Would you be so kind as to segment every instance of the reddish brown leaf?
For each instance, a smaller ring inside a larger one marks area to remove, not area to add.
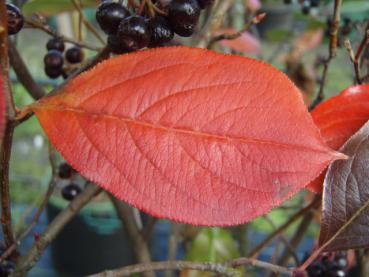
[[[362,127],[369,118],[369,84],[368,84],[349,87],[340,93],[340,94],[331,98],[317,106],[311,113],[314,121],[320,130],[323,138],[328,146],[336,150],[340,148],[350,137]],[[307,187],[314,192],[321,193],[322,191],[324,178],[325,172],[324,172]]]
[[[342,158],[342,154],[331,151],[322,141],[318,131],[304,105],[300,93],[284,74],[268,65],[253,59],[221,54],[206,50],[182,47],[169,47],[134,53],[111,59],[75,79],[59,94],[41,101],[32,107],[50,139],[70,164],[87,178],[99,184],[119,198],[153,215],[193,224],[206,225],[230,225],[244,222],[267,212],[298,191],[321,172],[333,159]]]
[[[330,251],[341,250],[365,247],[369,247],[369,224],[368,220],[369,214],[369,147],[369,123],[366,123],[343,147],[341,151],[351,157],[347,160],[334,162],[329,168],[324,182],[323,205],[322,219],[320,237],[319,243],[322,245],[332,238],[334,239],[325,250]],[[344,229],[344,225],[350,221],[353,221]],[[336,238],[332,237],[340,232]]]

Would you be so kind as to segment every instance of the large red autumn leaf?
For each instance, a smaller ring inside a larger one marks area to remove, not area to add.
[[[221,54],[206,50],[182,47],[170,47],[137,52],[111,59],[75,79],[59,94],[42,100],[32,107],[48,136],[67,161],[87,178],[95,182],[119,198],[153,215],[198,225],[230,225],[244,222],[268,211],[298,191],[321,172],[331,161],[343,157],[328,148],[322,141],[318,131],[304,105],[300,93],[284,74],[268,65],[253,59]]]
[[[364,125],[369,118],[369,84],[368,84],[349,87],[340,93],[340,94],[331,98],[317,106],[311,113],[314,121],[320,130],[322,136],[327,145],[333,149],[337,150],[356,132]],[[309,184],[308,188],[315,192],[321,193],[322,191],[324,177],[325,173],[323,173],[315,180]]]

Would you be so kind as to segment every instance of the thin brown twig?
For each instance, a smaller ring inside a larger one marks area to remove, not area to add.
[[[223,34],[213,37],[209,43],[208,47],[206,48],[212,48],[212,47],[214,44],[215,43],[222,40],[233,40],[241,36],[244,32],[248,30],[253,26],[257,24],[261,21],[263,20],[266,15],[266,13],[261,13],[252,18],[242,29],[234,33],[230,34]]]
[[[37,20],[27,19],[26,17],[25,22],[28,26],[29,26],[33,28],[38,29],[54,37],[57,37],[62,39],[63,41],[78,45],[83,48],[89,49],[95,51],[100,51],[101,49],[100,47],[96,47],[65,36],[60,34],[54,30],[49,26]]]
[[[144,264],[139,264],[127,266],[119,269],[106,271],[104,272],[91,275],[88,277],[115,277],[130,276],[136,273],[141,273],[149,271],[156,271],[172,269],[182,271],[180,270],[188,269],[204,271],[213,272],[228,277],[240,277],[240,275],[232,269],[227,266],[228,265],[218,263],[202,262],[178,261],[165,261],[163,262],[155,262]]]
[[[311,223],[314,218],[314,212],[311,210],[306,213],[296,229],[296,230],[291,240],[289,245],[294,249],[296,249],[305,235],[308,228],[311,224]],[[278,264],[284,266],[286,265],[290,256],[291,251],[290,253],[289,249],[286,249],[282,254],[278,260]],[[295,261],[296,261],[296,265],[299,265],[299,261],[298,258],[294,257]]]
[[[292,271],[285,267],[284,267],[255,259],[252,258],[242,257],[231,261],[227,263],[229,265],[235,268],[240,266],[243,265],[249,265],[264,269],[272,272],[284,274],[290,276],[292,276]]]
[[[300,264],[299,263],[299,260],[296,253],[295,252],[295,248],[290,243],[286,237],[282,234],[279,234],[279,237],[281,241],[282,241],[286,248],[286,252],[290,254],[291,254],[295,261],[296,265]],[[265,214],[264,218],[267,222],[268,221],[275,231],[277,228],[274,222],[266,215]],[[279,261],[278,264],[280,264]]]
[[[369,200],[367,200],[364,205],[359,208],[348,221],[346,221],[334,235],[316,250],[311,254],[311,255],[298,269],[302,271],[306,269],[331,243],[341,234],[346,230],[348,226],[352,224],[352,222],[358,218],[369,206]]]
[[[253,259],[249,258],[239,258],[224,263],[206,262],[173,261],[158,262],[154,262],[146,264],[140,264],[127,266],[119,269],[107,271],[89,276],[90,277],[107,277],[130,276],[135,273],[141,273],[146,271],[169,270],[167,269],[177,270],[182,271],[180,270],[188,269],[213,272],[221,275],[222,276],[241,276],[240,272],[237,271],[233,268],[241,267],[239,266],[249,265],[253,266],[274,272],[285,274],[292,277],[292,271],[284,267]]]
[[[154,217],[150,217],[147,223],[143,228],[141,231],[141,234],[144,240],[147,241],[148,241],[156,224],[158,220],[158,219]]]
[[[32,231],[34,227],[37,223],[49,200],[55,187],[56,183],[56,178],[57,168],[55,160],[55,150],[49,143],[49,158],[51,166],[52,172],[50,180],[48,186],[48,188],[42,201],[33,218],[27,227],[17,238],[16,242],[14,243],[4,251],[0,258],[0,263],[10,256],[16,248],[28,235]]]
[[[9,187],[9,165],[11,154],[11,149],[12,145],[14,128],[15,108],[10,86],[9,73],[8,46],[7,23],[7,13],[4,1],[0,1],[0,73],[3,80],[3,95],[5,99],[6,108],[5,129],[4,136],[1,142],[0,164],[1,206],[1,223],[5,241],[6,247],[12,245],[15,241],[12,225],[11,203]]]
[[[106,43],[105,41],[100,34],[96,29],[88,20],[85,16],[82,9],[81,8],[78,4],[77,0],[71,0],[74,7],[75,7],[81,18],[83,23],[86,27],[96,38],[98,40],[103,44],[101,45],[105,45]]]
[[[219,0],[216,5],[212,11],[212,12],[202,31],[197,43],[196,42],[196,47],[201,48],[206,48],[209,44],[214,33],[219,29],[228,10],[232,5],[234,1],[235,0]]]
[[[350,60],[353,64],[355,75],[355,79],[358,84],[361,84],[361,76],[359,64],[355,57],[354,51],[353,51],[350,40],[349,39],[345,39],[344,41],[344,45],[346,50],[347,51],[350,58]]]
[[[168,261],[174,261],[176,258],[179,240],[179,239],[181,224],[176,222],[172,222],[171,225],[171,232],[169,236],[168,251]],[[172,274],[172,270],[168,269],[165,273],[164,277],[169,277],[173,276]]]
[[[137,225],[133,215],[132,208],[125,203],[119,200],[112,196],[111,195],[111,199],[117,212],[118,216],[122,222],[125,229],[129,237],[132,244],[132,248],[135,254],[136,259],[141,263],[151,263],[151,258],[148,246],[146,242],[143,238]],[[143,276],[148,277],[153,277],[155,276],[153,271],[148,271],[143,274]]]
[[[67,208],[66,208],[61,212],[55,218],[48,226],[44,232],[39,238],[33,245],[27,253],[23,256],[21,258],[17,264],[15,269],[9,276],[13,277],[17,277],[24,276],[37,262],[41,257],[45,248],[53,241],[60,232],[70,221],[79,211],[82,208],[96,195],[102,191],[100,187],[90,184],[72,201],[71,201]]]
[[[46,93],[44,89],[39,85],[36,83],[29,71],[18,51],[13,43],[9,40],[9,56],[10,62],[19,81],[26,89],[26,90],[30,95],[33,99],[37,100],[43,97]]]
[[[322,77],[320,86],[319,91],[316,97],[312,103],[309,107],[309,110],[313,110],[324,98],[324,91],[326,83],[329,66],[331,62],[331,61],[336,55],[337,49],[337,45],[338,31],[340,23],[340,12],[341,8],[342,0],[335,0],[334,3],[333,22],[331,26],[330,27],[330,32],[329,53],[328,57],[324,62],[323,66],[324,65]]]
[[[250,252],[248,256],[252,258],[256,258],[259,254],[261,250],[262,250],[270,243],[281,233],[285,231],[288,227],[299,219],[299,218],[312,209],[317,208],[320,204],[321,200],[320,196],[315,196],[314,200],[307,206],[293,214],[285,223],[272,233],[263,241],[253,249]]]

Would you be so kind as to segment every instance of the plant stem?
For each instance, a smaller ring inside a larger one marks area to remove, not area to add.
[[[146,241],[144,240],[136,223],[132,212],[132,208],[125,203],[119,200],[112,196],[111,195],[111,199],[116,209],[118,215],[121,220],[126,231],[132,243],[132,248],[139,263],[151,263],[151,258],[149,250]],[[142,275],[148,277],[154,277],[154,272],[150,271]]]
[[[44,232],[39,238],[32,246],[28,252],[23,256],[21,258],[17,264],[15,270],[8,276],[17,277],[24,276],[38,261],[41,257],[45,248],[51,243],[62,230],[79,211],[96,195],[102,191],[101,188],[91,184],[86,186],[85,190],[76,197],[68,206],[68,207],[58,214],[56,218],[50,223]]]
[[[337,48],[337,36],[340,23],[340,12],[342,1],[343,0],[336,0],[334,1],[334,5],[333,22],[330,31],[329,54],[327,59],[325,60],[324,65],[322,78],[319,91],[318,94],[310,106],[309,109],[310,110],[314,109],[324,98],[324,90],[326,83],[329,66],[332,59],[336,56]]]
[[[20,83],[25,87],[27,91],[33,99],[37,100],[43,97],[46,93],[43,88],[36,83],[33,78],[23,60],[15,46],[10,40],[9,43],[9,56],[11,64],[13,68]]]
[[[260,251],[266,247],[269,243],[273,241],[273,239],[277,237],[280,233],[284,232],[287,228],[301,217],[312,209],[313,209],[320,205],[321,199],[319,196],[315,196],[314,200],[307,206],[304,208],[298,211],[289,218],[289,220],[277,229],[271,234],[262,242],[258,245],[252,250],[250,252],[248,256],[254,258],[255,258],[259,255]]]

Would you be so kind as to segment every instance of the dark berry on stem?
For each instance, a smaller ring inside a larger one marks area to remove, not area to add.
[[[7,12],[7,17],[8,33],[9,35],[13,35],[19,32],[22,28],[24,24],[24,18],[19,8],[12,4],[8,3],[6,4]]]
[[[146,21],[143,17],[134,15],[129,17],[125,19],[120,23],[118,32],[118,36],[123,46],[130,51],[134,51],[145,47],[149,45],[151,35],[149,27]]]
[[[103,31],[108,34],[116,34],[120,23],[122,20],[130,15],[129,11],[123,6],[120,4],[115,2],[107,1],[102,3],[101,3],[96,12],[96,19],[100,26]]]
[[[73,63],[78,63],[82,62],[84,58],[84,54],[81,48],[76,46],[68,49],[65,54],[66,60],[70,63],[75,64]]]
[[[195,0],[172,0],[168,6],[168,17],[174,32],[183,37],[187,37],[192,35],[198,22],[200,14],[200,8],[199,3]]]
[[[62,194],[63,198],[69,201],[73,200],[82,190],[81,189],[78,185],[74,183],[70,183],[62,189]]]
[[[130,52],[126,47],[119,37],[115,35],[109,35],[107,39],[107,44],[111,52],[115,54],[121,54]]]
[[[197,0],[201,9],[205,9],[205,8],[214,4],[215,0]]]
[[[172,40],[174,36],[174,33],[170,26],[170,24],[164,17],[158,16],[157,17],[151,18],[148,23],[151,31],[151,40],[149,46],[152,47],[159,46],[164,44]]]
[[[45,55],[44,59],[44,63],[46,67],[55,68],[60,68],[63,66],[64,60],[63,56],[61,52],[57,50],[51,50]]]
[[[63,179],[67,179],[71,177],[73,172],[73,168],[67,163],[64,162],[59,165],[58,172],[59,177]]]
[[[45,66],[45,72],[48,77],[52,79],[55,79],[62,75],[62,68],[49,67]]]
[[[64,41],[60,38],[55,37],[50,39],[49,39],[46,46],[47,48],[47,50],[57,50],[61,52],[63,52],[65,50],[65,46]]]

